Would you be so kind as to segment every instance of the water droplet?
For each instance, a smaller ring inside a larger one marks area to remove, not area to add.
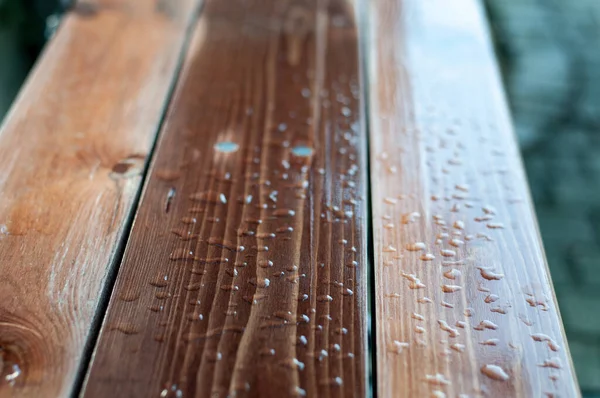
[[[276,217],[291,217],[295,216],[295,211],[291,209],[278,209],[273,212],[273,215]]]
[[[329,302],[333,301],[333,297],[329,295],[321,295],[317,297],[317,301],[322,302]]]
[[[449,325],[446,321],[442,320],[438,320],[438,323],[440,327],[440,329],[448,333],[449,333],[450,337],[456,337],[460,335],[460,334],[457,329],[454,328]]]
[[[458,291],[462,289],[462,287],[457,285],[447,285],[445,284],[441,286],[442,291],[445,293],[453,293]]]
[[[500,297],[494,294],[489,294],[484,300],[485,303],[492,303],[498,300],[499,298]]]
[[[408,274],[403,272],[402,276],[410,281],[409,288],[412,289],[418,289],[425,288],[425,286],[416,275],[412,274]]]
[[[539,342],[547,342],[548,346],[551,350],[556,352],[560,350],[560,347],[552,338],[545,334],[540,333],[536,333],[531,335],[534,341]]]
[[[388,351],[392,352],[393,353],[398,354],[402,353],[404,349],[409,347],[409,343],[405,342],[401,342],[397,340],[393,340],[389,345],[388,343]]]
[[[265,288],[269,287],[270,283],[270,280],[267,278],[254,278],[250,279],[249,283],[258,287],[259,288]]]
[[[494,380],[501,381],[505,381],[509,379],[509,375],[500,367],[496,365],[491,365],[487,364],[489,365],[485,365],[481,368],[481,372],[488,377]]]
[[[435,259],[435,256],[433,254],[429,253],[425,253],[420,256],[420,259],[423,261],[431,261]]]
[[[190,200],[199,201],[211,203],[215,203],[227,204],[227,199],[225,194],[212,191],[208,191],[202,192],[195,193],[189,196]]]
[[[440,251],[440,254],[445,257],[454,257],[456,254],[457,253],[453,250],[444,249]]]
[[[121,300],[125,302],[132,302],[137,300],[140,298],[140,294],[141,293],[137,292],[128,291],[123,293],[119,296],[120,300]]]
[[[236,151],[239,149],[239,145],[233,142],[227,141],[223,141],[219,142],[214,145],[214,149],[220,152],[227,153],[231,153]]]
[[[417,242],[410,244],[406,245],[406,249],[409,251],[420,251],[425,249],[426,247],[425,243],[421,242]]]
[[[504,276],[504,274],[497,273],[493,272],[490,268],[481,267],[478,267],[479,270],[482,277],[488,280],[501,280]]]
[[[412,313],[411,317],[414,319],[421,321],[424,321],[425,319],[426,318],[422,315],[417,313]]]
[[[224,284],[220,286],[221,289],[225,291],[239,291],[239,286],[235,285]]]
[[[260,355],[265,356],[274,356],[275,354],[275,349],[271,348],[265,348],[260,351]]]
[[[18,364],[14,363],[13,363],[11,368],[12,372],[6,375],[5,379],[11,386],[14,385],[17,379],[21,374],[22,372]],[[3,364],[3,367],[7,365]]]
[[[135,325],[128,323],[119,323],[119,324],[111,326],[109,330],[113,330],[118,331],[126,335],[133,335],[139,333],[139,332],[135,326]]]
[[[488,205],[482,207],[482,211],[486,214],[491,215],[495,215],[496,213],[495,207]]]
[[[452,238],[449,242],[450,245],[455,247],[459,247],[463,245],[464,245],[464,241],[461,240],[456,238]]]
[[[305,369],[305,364],[297,359],[295,358],[294,358],[289,360],[281,362],[281,365],[292,369],[296,369],[301,371]]]
[[[420,213],[418,212],[413,212],[405,214],[402,217],[402,222],[403,224],[407,224],[414,223],[416,220],[417,219],[421,217]]]
[[[537,365],[540,367],[557,369],[561,369],[562,367],[561,363],[559,358],[555,357],[553,358],[547,359],[542,363]]]
[[[443,274],[444,276],[445,277],[449,279],[454,280],[461,276],[461,272],[458,270],[454,268],[448,271],[447,271]]]
[[[442,301],[440,302],[441,306],[448,308],[454,308],[454,305],[445,301]]]
[[[465,346],[465,345],[459,343],[455,343],[451,345],[450,348],[458,352],[464,352],[466,347]]]
[[[426,374],[425,379],[429,384],[436,385],[450,385],[451,383],[450,381],[445,378],[445,376],[439,373],[434,374],[436,375],[427,375]]]
[[[488,223],[487,226],[490,229],[500,229],[504,228],[504,225],[501,223]]]
[[[168,283],[165,275],[165,277],[152,281],[149,282],[150,285],[160,288],[166,287],[168,284]]]
[[[313,148],[303,145],[298,145],[293,148],[292,149],[292,154],[299,157],[309,157],[311,156],[313,152]]]
[[[156,292],[155,297],[160,300],[163,300],[168,298],[171,297],[171,293],[163,291],[158,291],[160,292]]]
[[[479,343],[482,345],[491,346],[496,346],[500,341],[500,340],[496,338],[493,338],[485,340]]]
[[[179,248],[177,249],[176,249],[171,253],[170,258],[172,260],[187,260],[194,259],[194,255],[192,251],[188,249],[183,248]]]
[[[498,325],[491,321],[487,320],[482,320],[479,324],[473,328],[478,331],[481,331],[485,329],[496,330],[498,329]]]
[[[465,226],[464,222],[462,221],[455,221],[454,224],[454,228],[461,230],[464,230]]]
[[[293,391],[293,395],[301,397],[305,397],[307,394],[305,390],[297,386],[296,386]]]
[[[389,245],[383,248],[383,252],[397,252],[397,249],[391,245]]]

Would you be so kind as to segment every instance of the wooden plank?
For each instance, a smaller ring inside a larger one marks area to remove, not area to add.
[[[368,54],[371,101],[370,112],[371,166],[375,260],[378,391],[380,397],[470,396],[503,397],[577,397],[579,393],[527,187],[483,13],[477,0],[391,0],[370,2]]]
[[[209,0],[204,7],[161,138],[112,297],[83,394],[90,397],[121,396],[271,397],[292,396],[362,397],[366,394],[366,363],[365,134],[361,124],[357,34],[353,4],[343,0],[264,1],[258,0],[232,2]]]
[[[0,347],[2,378],[0,396],[39,397],[69,396],[73,388],[101,295],[138,190],[146,156],[153,143],[184,44],[187,30],[197,7],[195,0],[182,0],[173,2],[127,1],[116,2],[107,0],[81,3],[65,19],[57,34],[48,46],[0,130],[0,271],[3,281],[0,291]]]

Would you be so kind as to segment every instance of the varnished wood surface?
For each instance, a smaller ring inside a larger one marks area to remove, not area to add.
[[[286,396],[361,397],[366,395],[366,274],[365,134],[361,124],[357,31],[353,3],[341,0],[209,1],[204,6],[164,128],[112,297],[83,393],[87,397],[227,397],[282,397]]]
[[[579,393],[511,125],[482,10],[476,0],[395,0],[371,2],[367,60],[369,67],[371,165],[375,262],[378,393],[380,397],[578,397]]]
[[[0,131],[0,333],[0,396],[39,397],[68,396],[73,387],[107,276],[140,183],[140,174],[153,141],[173,79],[189,22],[193,16],[197,1],[187,0],[169,2],[105,0],[78,4],[66,18],[36,66]]]

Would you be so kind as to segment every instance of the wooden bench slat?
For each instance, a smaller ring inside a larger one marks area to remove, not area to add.
[[[3,280],[0,292],[0,341],[3,375],[11,376],[0,384],[0,396],[49,397],[68,396],[73,390],[101,296],[139,188],[146,157],[152,145],[175,75],[188,26],[193,18],[197,0],[168,2],[132,1],[94,1],[79,5],[69,14],[41,57],[0,130],[0,272]]]
[[[575,397],[580,395],[571,362],[511,123],[482,9],[476,0],[394,0],[370,2],[369,38],[367,42],[371,101],[370,110],[371,170],[375,260],[377,363],[379,397],[469,396],[510,397]]]
[[[208,0],[204,6],[158,146],[85,386],[83,396],[225,396],[229,393],[257,397],[306,396],[361,397],[366,395],[366,273],[365,134],[361,120],[357,33],[353,4],[346,1],[232,1]]]

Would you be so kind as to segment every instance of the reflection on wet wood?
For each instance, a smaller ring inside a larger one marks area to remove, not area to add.
[[[96,1],[94,6],[80,4],[65,20],[41,58],[0,130],[0,270],[2,281],[0,292],[0,396],[39,397],[67,396],[72,391],[104,286],[140,185],[141,174],[161,117],[196,1],[184,0],[177,3],[175,14],[167,15],[156,10],[151,2],[128,1],[114,2]],[[140,36],[145,37],[145,45],[140,46]]]
[[[378,390],[380,397],[462,397],[487,396],[492,397],[579,396],[576,382],[511,125],[482,11],[475,0],[413,0],[371,2],[369,48],[371,164],[376,287]]]
[[[361,123],[357,31],[353,6],[348,1],[224,1],[209,0],[202,11],[156,154],[85,386],[83,396],[151,396],[174,397],[242,396],[261,397],[304,396],[359,397],[366,396],[366,362],[365,135]]]

